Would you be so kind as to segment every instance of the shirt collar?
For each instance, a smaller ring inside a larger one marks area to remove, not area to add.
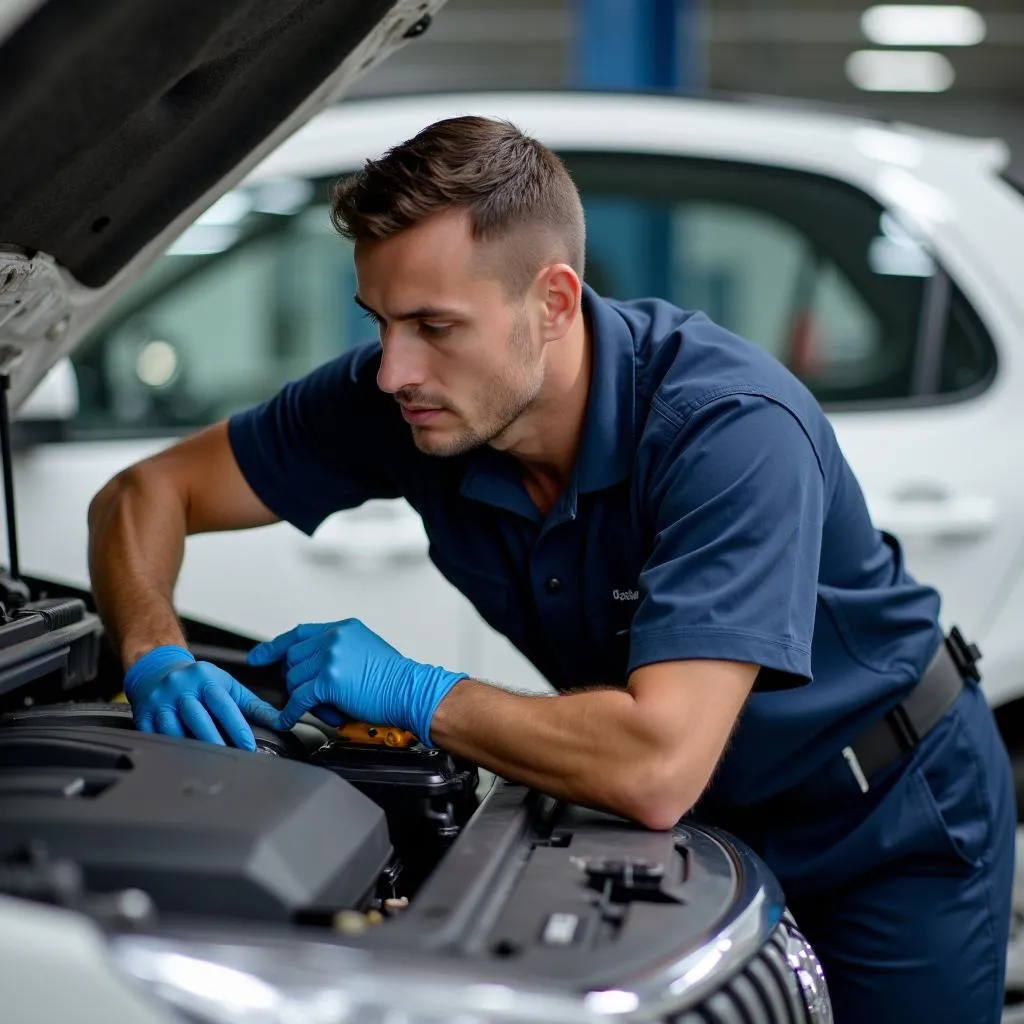
[[[576,493],[591,493],[614,486],[628,477],[632,467],[634,452],[635,380],[635,350],[632,332],[620,314],[588,286],[583,284],[582,307],[589,328],[592,355],[591,378],[580,448],[568,499],[571,513],[575,513]],[[469,454],[460,492],[464,496],[535,518],[539,513],[527,495],[510,457],[486,446]]]
[[[636,356],[632,332],[622,316],[588,286],[583,285],[583,308],[590,327],[592,355],[591,382],[577,468],[578,489],[580,493],[595,492],[615,485],[626,479],[632,468],[634,453],[635,382]]]
[[[530,498],[523,485],[517,464],[512,456],[485,445],[468,454],[460,488],[460,495],[497,507],[502,508],[538,522],[542,519],[540,511]]]

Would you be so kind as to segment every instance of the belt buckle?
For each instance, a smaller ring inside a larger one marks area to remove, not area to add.
[[[851,746],[845,746],[841,752],[862,793],[867,793],[870,787],[869,783],[858,758],[855,752]]]

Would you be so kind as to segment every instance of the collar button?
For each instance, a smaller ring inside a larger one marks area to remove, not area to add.
[[[546,592],[551,595],[559,594],[563,587],[562,581],[558,578],[553,576],[548,578],[544,584]]]

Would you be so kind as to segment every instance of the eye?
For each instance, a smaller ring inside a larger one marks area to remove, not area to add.
[[[430,338],[438,338],[442,337],[450,331],[452,326],[451,324],[437,324],[424,321],[420,321],[420,330],[423,335]]]
[[[380,316],[371,310],[364,310],[364,318],[374,325],[379,332],[383,330],[384,322]]]

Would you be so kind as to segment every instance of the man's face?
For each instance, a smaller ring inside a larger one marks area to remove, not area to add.
[[[379,327],[383,350],[377,385],[397,399],[418,447],[427,454],[452,457],[491,441],[500,448],[515,424],[536,399],[543,381],[543,345],[537,341],[529,295],[522,303],[510,303],[497,275],[501,268],[481,259],[483,247],[472,240],[468,215],[455,209],[438,215],[391,238],[357,245],[355,257],[359,300]]]

